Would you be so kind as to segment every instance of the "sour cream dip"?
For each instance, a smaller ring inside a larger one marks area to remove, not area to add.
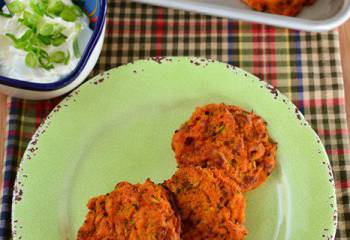
[[[40,83],[50,83],[58,80],[67,75],[74,70],[78,63],[81,57],[76,54],[77,49],[74,49],[73,43],[76,38],[78,48],[80,53],[83,52],[92,34],[92,31],[89,27],[89,18],[84,14],[76,18],[75,22],[63,20],[60,16],[48,16],[44,15],[41,17],[41,21],[49,24],[58,25],[63,28],[62,33],[66,38],[64,42],[59,46],[47,45],[40,47],[50,55],[55,52],[59,51],[65,53],[69,58],[68,62],[62,63],[54,63],[52,69],[47,69],[40,67],[28,67],[25,61],[28,52],[26,51],[15,47],[13,41],[5,34],[10,33],[19,38],[30,28],[20,22],[19,19],[23,18],[23,14],[14,14],[9,18],[0,16],[0,76],[3,76],[19,80]],[[25,10],[32,13],[33,11],[30,6],[30,0],[21,0],[21,2],[25,4]],[[73,6],[72,0],[64,0],[63,3],[68,6]],[[8,12],[5,5],[3,12]]]

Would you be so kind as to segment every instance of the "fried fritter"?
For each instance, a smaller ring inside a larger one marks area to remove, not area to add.
[[[303,7],[307,5],[311,5],[316,1],[314,0],[243,0],[243,2],[244,2],[253,9],[258,11],[265,12],[269,12],[269,13],[282,15],[289,16],[294,16],[298,14],[303,8]]]
[[[111,193],[97,197],[91,199],[87,205],[89,210],[84,223],[78,233],[78,240],[172,240],[179,240],[181,224],[179,216],[171,204],[171,193],[161,186],[155,184],[148,179],[144,184],[131,184],[127,182],[122,182],[116,185],[115,189]]]
[[[210,104],[203,107],[197,108],[188,121],[181,126],[179,130],[175,131],[172,141],[172,146],[178,163],[180,167],[189,166],[197,166],[222,169],[233,179],[238,183],[244,193],[261,185],[271,173],[276,165],[275,159],[277,146],[269,137],[265,123],[262,118],[250,112],[245,111],[236,106],[228,106],[224,104]]]
[[[174,176],[163,184],[175,195],[175,200],[180,212],[182,223],[182,229],[181,238],[184,240],[239,240],[244,239],[247,233],[246,229],[243,224],[245,219],[245,200],[243,195],[240,191],[240,187],[227,177],[222,175],[220,171],[201,168],[199,167],[185,167],[177,170]]]

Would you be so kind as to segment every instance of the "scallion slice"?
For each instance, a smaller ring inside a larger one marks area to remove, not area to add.
[[[17,40],[16,36],[15,35],[10,33],[6,33],[5,36],[6,36],[12,40],[14,42],[18,41]]]
[[[12,40],[14,47],[18,49],[23,49],[25,47],[26,43],[22,41],[19,40],[21,39],[17,39],[15,35],[10,33],[6,33],[5,36]]]
[[[47,8],[46,4],[41,1],[31,0],[30,2],[30,6],[35,13],[41,16],[43,16],[45,13]]]
[[[37,54],[32,53],[34,52],[31,52],[27,53],[25,60],[26,67],[27,66],[31,68],[36,68],[38,65],[38,59],[36,55]]]
[[[71,6],[72,10],[75,12],[76,16],[81,17],[83,14],[82,10],[81,9],[81,8],[76,5],[72,5],[74,6]]]
[[[38,24],[40,19],[40,16],[34,13],[30,13],[29,11],[24,11],[22,18],[18,19],[18,21],[30,28],[34,30],[36,30]]]
[[[78,40],[77,36],[73,41],[73,49],[74,55],[77,59],[78,58],[81,56]]]
[[[66,57],[64,61],[64,64],[67,65],[69,64],[70,58],[70,51],[67,51]]]
[[[42,68],[47,69],[45,70],[49,70],[55,67],[53,65],[51,62],[50,58],[47,56],[48,57],[44,56],[39,56],[39,62]]]
[[[51,38],[46,36],[43,36],[39,34],[38,36],[37,34],[37,37],[43,44],[48,46],[49,45],[51,44]]]
[[[59,24],[54,24],[54,30],[52,34],[54,38],[55,38],[61,35],[63,30],[65,29],[65,27]]]
[[[37,35],[33,35],[35,36],[31,39],[31,43],[35,46],[42,47],[46,45],[44,44],[43,44],[41,40],[39,40]]]
[[[75,12],[76,11],[71,8],[73,7],[65,6],[63,10],[60,14],[60,17],[64,20],[70,22],[74,22],[76,20],[77,16]]]
[[[40,48],[38,54],[43,57],[47,59],[49,59],[49,55],[45,50],[41,49]]]
[[[64,9],[65,8],[65,4],[62,1],[58,0],[51,0],[48,5],[48,9],[47,9],[49,13],[51,13],[57,16],[59,16]]]
[[[63,63],[65,61],[65,57],[66,57],[64,52],[60,51],[57,51],[51,54],[51,61],[55,63]]]
[[[7,18],[11,18],[13,16],[11,14],[5,13],[1,11],[0,12],[0,16]]]
[[[28,30],[23,34],[19,40],[22,41],[29,41],[33,38],[35,34],[34,34],[33,30],[30,29]]]
[[[25,8],[25,4],[22,2],[18,0],[14,0],[16,1],[13,1],[8,4],[7,3],[7,7],[10,12],[10,13],[15,14],[19,14],[23,12]]]
[[[54,33],[55,27],[55,25],[50,23],[43,23],[45,24],[41,24],[38,29],[38,33],[43,36],[46,37],[50,36]]]
[[[66,41],[67,37],[65,35],[62,34],[58,35],[58,36],[51,39],[51,44],[54,46],[59,46],[61,45]]]

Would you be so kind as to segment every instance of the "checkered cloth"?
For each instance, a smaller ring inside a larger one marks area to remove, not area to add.
[[[152,56],[201,56],[229,63],[240,67],[254,74],[275,86],[291,99],[300,109],[324,142],[332,164],[336,182],[339,217],[338,229],[336,239],[350,239],[350,207],[349,203],[350,191],[350,158],[349,133],[347,129],[345,109],[344,90],[340,60],[338,31],[320,34],[301,32],[201,15],[187,12],[153,7],[121,0],[110,0],[107,24],[107,33],[104,46],[99,62],[94,70],[95,74],[131,61]],[[0,239],[6,239],[10,238],[11,202],[12,192],[17,168],[27,144],[35,130],[54,106],[59,102],[61,98],[45,101],[26,101],[15,99],[8,99],[8,118],[6,151],[1,212]]]

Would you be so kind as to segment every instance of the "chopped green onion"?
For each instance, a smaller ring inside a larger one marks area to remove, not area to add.
[[[7,5],[8,10],[13,14],[19,14],[23,12],[25,8],[25,4],[18,0],[14,0],[16,1],[11,2],[8,4]]]
[[[50,63],[51,64],[44,65],[42,65],[40,66],[46,70],[50,70],[54,68],[54,65]],[[40,62],[40,59],[39,60]]]
[[[38,36],[37,34],[37,37],[43,44],[48,46],[49,45],[51,44],[51,38],[46,36],[43,36],[39,34]]]
[[[55,26],[53,25],[55,24],[45,23],[41,25],[40,25],[38,30],[39,34],[45,37],[51,36],[53,34]]]
[[[43,2],[34,0],[31,0],[30,2],[30,6],[35,13],[41,16],[43,16],[45,13],[47,6]]]
[[[62,63],[67,65],[70,61],[71,53],[68,49],[66,53],[62,51],[55,51],[49,55],[43,48],[46,46],[52,45],[55,47],[59,46],[65,43],[68,37],[63,34],[64,26],[57,23],[45,22],[43,16],[45,15],[50,17],[59,16],[64,20],[70,22],[75,22],[77,18],[83,15],[82,11],[79,7],[74,5],[72,6],[65,5],[62,0],[29,0],[29,5],[31,9],[25,11],[26,5],[20,0],[13,0],[9,5],[9,9],[11,14],[7,14],[0,11],[0,16],[8,17],[12,17],[12,14],[22,14],[17,21],[29,28],[21,37],[17,38],[15,34],[8,33],[4,34],[13,42],[13,46],[26,52],[25,63],[28,67],[34,68],[39,67],[48,70],[54,68],[54,64]],[[81,55],[77,36],[73,41],[73,52],[75,57],[78,59]],[[82,23],[76,23],[76,29],[79,34],[82,28]]]
[[[30,29],[29,29],[19,38],[15,38],[17,37],[13,34],[7,33],[4,35],[6,36],[12,40],[14,44],[14,47],[18,49],[22,49],[26,51],[31,51],[32,47],[31,39],[35,36],[34,32]]]
[[[27,11],[24,11],[22,18],[21,17],[18,21],[30,28],[35,30],[36,29],[40,19],[40,16],[34,13],[31,13]]]
[[[56,37],[51,39],[51,44],[54,46],[59,46],[63,44],[67,38],[65,35],[61,34],[60,35]]]
[[[15,35],[10,33],[6,33],[5,36],[6,36],[12,40],[14,42],[18,41],[17,40],[16,36]]]
[[[38,56],[39,54],[39,62],[41,65],[41,67],[47,70],[49,70],[53,68],[54,68],[53,63],[52,65],[51,60],[48,53],[44,50],[43,49],[39,49]]]
[[[49,70],[53,68],[54,68],[54,67],[51,62],[49,57],[39,56],[39,62],[42,68],[47,69],[45,70]]]
[[[53,14],[57,16],[59,16],[64,9],[65,8],[65,4],[60,0],[51,0],[48,5],[48,12]]]
[[[31,40],[32,45],[36,46],[41,47],[45,46],[45,44],[43,44],[41,40],[39,40],[37,35],[34,35],[32,39]]]
[[[63,10],[60,14],[60,17],[64,20],[69,22],[73,22],[76,21],[77,16],[75,12],[71,7],[67,6],[65,6]]]
[[[23,45],[22,49],[27,52],[32,52],[35,48],[30,42],[25,42],[23,43],[24,47]]]
[[[19,40],[22,41],[29,41],[34,37],[34,33],[33,30],[30,29],[28,30],[23,34]]]
[[[48,59],[49,59],[49,55],[45,50],[41,49],[40,48],[38,54],[42,57]]]
[[[38,63],[38,61],[37,57],[33,52],[29,52],[26,56],[25,61],[25,63],[28,67],[33,68],[37,67]]]
[[[7,18],[11,18],[13,16],[11,14],[5,13],[1,11],[0,12],[0,16]]]
[[[54,52],[51,56],[51,61],[55,63],[63,63],[65,60],[65,53],[61,51],[56,51],[58,52]]]
[[[65,59],[64,62],[65,65],[69,65],[68,64],[70,60],[70,51],[67,51],[67,54]]]
[[[59,24],[54,24],[54,30],[52,34],[54,38],[59,37],[62,33],[62,32],[65,28],[65,27]]]
[[[42,66],[46,66],[50,64],[50,59],[43,57],[39,57],[39,62]]]
[[[81,55],[79,47],[78,38],[75,38],[73,41],[73,46],[74,56],[77,58],[79,58]]]
[[[81,8],[76,5],[72,5],[74,6],[71,6],[72,9],[75,13],[77,17],[78,15],[80,18],[83,14],[82,10],[81,9]]]
[[[15,35],[10,33],[6,33],[5,36],[12,40],[13,43],[15,48],[19,49],[23,49],[25,47],[26,43],[21,41],[18,39],[17,39]]]
[[[65,38],[54,38],[56,39],[52,39],[51,44],[54,46],[58,46],[62,45],[65,41]]]

